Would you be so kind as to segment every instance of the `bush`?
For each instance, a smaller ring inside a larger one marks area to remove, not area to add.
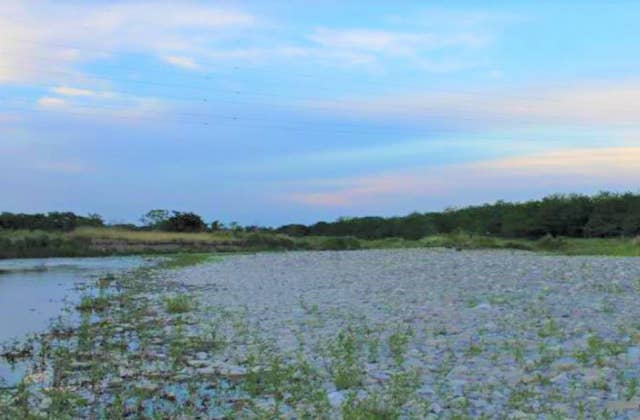
[[[165,300],[165,304],[167,312],[173,314],[185,313],[190,311],[193,305],[192,300],[188,295],[181,294],[173,297],[170,297]]]
[[[266,233],[254,232],[246,235],[244,238],[244,243],[246,246],[263,249],[292,249],[296,246],[294,240],[284,235],[277,235]]]
[[[200,232],[205,231],[207,227],[202,218],[194,213],[190,213],[174,212],[172,216],[167,219],[162,226],[164,230],[174,232]]]
[[[319,245],[319,249],[324,250],[352,250],[361,249],[361,243],[357,238],[349,236],[343,237],[332,237],[324,239]]]
[[[563,238],[557,237],[553,237],[550,233],[541,238],[536,241],[536,245],[539,249],[549,251],[556,251],[564,249],[567,245],[567,241]]]

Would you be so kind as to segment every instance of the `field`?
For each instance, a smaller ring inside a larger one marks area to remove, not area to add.
[[[347,419],[440,418],[636,418],[640,413],[640,265],[635,258],[553,256],[506,250],[398,249],[247,254],[212,258],[203,253],[170,258],[157,268],[140,270],[128,276],[100,278],[74,310],[82,314],[80,325],[55,325],[49,333],[5,350],[4,356],[32,361],[32,371],[18,386],[0,392],[0,411],[23,417],[92,416],[114,418],[130,416],[243,418],[343,418]]]

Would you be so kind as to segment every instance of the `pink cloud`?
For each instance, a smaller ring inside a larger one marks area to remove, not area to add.
[[[469,92],[450,92],[436,91],[388,94],[380,96],[335,98],[331,100],[323,100],[309,101],[306,105],[311,108],[324,110],[328,113],[373,118],[385,118],[407,120],[417,120],[450,118],[456,121],[468,121],[490,123],[560,123],[577,122],[590,125],[603,124],[628,124],[637,126],[637,116],[640,109],[640,80],[631,80],[612,83],[585,81],[572,86],[552,87],[527,87],[516,90],[480,90]]]
[[[287,200],[307,205],[331,207],[348,207],[360,204],[405,197],[451,196],[469,191],[488,189],[515,189],[534,184],[551,188],[558,187],[578,187],[585,184],[594,185],[624,183],[631,184],[640,182],[640,147],[612,147],[555,151],[542,154],[428,168],[406,172],[325,181],[325,190],[333,184],[333,190],[320,192],[298,192],[289,196]]]

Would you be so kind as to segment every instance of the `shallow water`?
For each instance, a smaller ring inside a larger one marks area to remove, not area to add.
[[[149,260],[139,257],[111,257],[107,258],[64,258],[40,259],[0,260],[0,345],[24,338],[28,334],[45,331],[52,320],[63,314],[63,310],[67,305],[79,302],[82,291],[76,287],[110,273],[116,274],[128,271],[149,263]],[[9,380],[20,372],[0,360],[0,377]]]

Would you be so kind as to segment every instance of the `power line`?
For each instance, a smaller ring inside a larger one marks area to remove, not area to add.
[[[22,112],[47,113],[58,113],[86,117],[105,117],[111,119],[129,120],[134,122],[143,121],[151,121],[157,123],[182,123],[206,126],[213,126],[224,125],[236,127],[251,128],[273,128],[278,130],[291,131],[298,131],[307,133],[314,132],[320,132],[338,134],[364,134],[368,133],[383,134],[385,130],[379,128],[369,127],[353,127],[330,125],[326,124],[322,125],[305,123],[301,124],[274,124],[265,119],[218,115],[213,118],[208,119],[192,120],[177,118],[167,118],[166,115],[159,114],[152,116],[150,114],[144,115],[124,115],[112,114],[108,115],[88,112],[79,112],[72,110],[53,110],[19,107],[4,107],[3,110],[12,110]],[[389,131],[393,130],[393,135],[402,132],[403,128],[388,128]],[[78,106],[75,108],[88,109],[92,109],[93,107]],[[418,127],[412,127],[410,131],[418,131]],[[178,115],[183,116],[186,114],[172,113],[172,115]],[[403,130],[408,131],[407,126]],[[435,130],[429,130],[430,134]]]
[[[122,115],[117,112],[118,108],[110,106],[98,106],[72,105],[73,109],[44,109],[20,107],[14,107],[13,110],[29,112],[65,114],[86,117],[105,117],[111,119],[130,121],[134,122],[145,121],[157,123],[168,123],[189,124],[205,126],[212,126],[225,125],[230,127],[253,128],[270,128],[287,131],[298,131],[306,133],[361,134],[397,135],[406,132],[416,133],[425,132],[430,135],[436,133],[454,133],[457,129],[445,129],[414,124],[410,125],[395,124],[391,127],[371,127],[348,125],[349,124],[304,122],[293,124],[274,124],[272,119],[234,115],[171,112],[170,116],[160,113],[147,113],[143,115]],[[112,109],[116,112],[107,115],[93,112],[77,112],[77,108],[91,110],[96,109]],[[511,119],[494,119],[492,121],[509,125],[523,120],[515,121]],[[594,124],[580,124],[572,123],[572,126],[587,128],[593,128]],[[621,127],[638,125],[634,122],[621,123],[614,124]],[[471,118],[457,118],[457,120],[474,122],[478,120]],[[4,107],[5,110],[11,110],[11,107]],[[178,116],[188,118],[174,118]]]
[[[225,98],[206,96],[196,97],[169,95],[163,93],[158,97],[211,104],[222,103],[244,106],[258,106],[288,108],[296,110],[314,109],[335,112],[359,111],[353,107],[363,106],[364,100],[328,100],[321,98],[319,103],[287,104],[275,102],[249,102],[234,100],[229,100]],[[450,98],[437,97],[429,99],[432,103],[411,105],[395,104],[391,105],[394,110],[407,111],[415,116],[415,112],[434,112],[438,114],[449,114],[456,113],[455,109],[447,109],[450,104]],[[289,99],[290,95],[264,94],[234,90],[221,90],[217,88],[205,88],[194,86],[188,86],[192,89],[197,89],[207,94],[216,92],[231,93],[236,97],[247,95]],[[132,84],[143,84],[157,86],[167,85],[159,82],[124,79],[105,76],[101,77],[84,76],[87,80],[104,81],[102,80],[121,81]],[[481,106],[486,105],[490,106],[496,101],[486,100],[479,101],[477,96],[473,94],[464,94],[457,92],[453,96],[471,98],[472,104]],[[480,118],[486,118],[488,114],[480,109],[478,113],[468,109],[458,111],[468,115],[476,115]],[[118,89],[123,93],[139,97],[144,93]],[[542,102],[552,104],[560,101],[554,101],[546,97]],[[365,105],[364,111],[375,115],[375,110],[367,110]],[[69,76],[70,72],[57,72]],[[627,109],[626,105],[621,104],[621,109]],[[518,98],[514,95],[506,95],[510,98]],[[0,68],[12,68],[7,66],[0,66]],[[48,69],[48,72],[55,72]],[[441,92],[436,92],[437,96]],[[495,116],[490,118],[495,120]],[[513,118],[523,118],[515,116]]]
[[[55,47],[63,49],[92,53],[110,56],[115,56],[124,52],[121,50],[92,49],[75,45],[37,41],[32,39],[19,38],[5,35],[5,38],[10,39],[14,42],[23,43],[45,47]],[[373,81],[358,77],[358,82],[362,83],[379,85],[384,84],[393,87],[412,89],[416,86],[413,84],[407,84],[394,82],[390,83],[386,80],[383,84],[379,80]],[[287,72],[287,77],[298,77],[308,79],[312,79],[317,83],[318,75],[310,73],[293,72],[289,69]],[[205,74],[194,72],[187,77],[200,78],[207,80],[211,80],[212,76],[216,76],[219,74],[208,71]],[[39,56],[20,54],[11,53],[15,56],[21,56],[39,59]],[[133,67],[116,66],[110,65],[111,68],[121,68],[133,70]],[[240,66],[234,65],[231,71],[235,73],[240,70]],[[45,58],[50,60],[50,57]]]
[[[104,80],[125,83],[188,89],[193,90],[198,90],[202,89],[202,85],[197,85],[181,83],[171,83],[127,78],[108,76],[92,76],[82,73],[82,77],[89,80],[104,81]],[[234,95],[245,95],[263,97],[279,97],[279,95],[269,92],[260,92],[255,90],[247,91],[240,89],[227,89],[215,88],[217,91]],[[438,89],[430,92],[435,95],[454,95],[460,97],[477,98],[483,92],[475,92],[469,93],[458,91]],[[42,73],[55,73],[70,76],[79,76],[68,70],[55,70],[49,69],[44,71],[39,68],[31,67],[35,72]],[[371,84],[378,87],[391,86],[400,86],[414,90],[418,87],[414,84],[408,85],[391,84],[387,82],[377,81]],[[547,99],[542,96],[534,94],[524,96],[510,93],[504,96],[516,99],[522,99],[529,100],[533,98],[538,98],[543,100]],[[187,76],[190,78],[201,78],[207,81],[216,81],[218,77],[194,75]],[[370,91],[362,92],[356,92],[338,88],[338,92],[346,94],[353,93],[365,95],[370,95]],[[303,99],[317,99],[324,100],[327,98],[315,96],[306,95],[297,97]],[[313,79],[314,84],[324,80],[316,75],[308,75],[308,78]],[[37,56],[31,56],[12,53],[4,55],[21,57],[40,58]],[[296,73],[288,69],[286,73],[288,78]],[[0,67],[11,70],[11,66],[4,65]],[[217,80],[223,82],[237,82],[233,80]],[[23,69],[29,69],[29,66],[19,65]],[[41,57],[46,61],[54,61],[50,58],[47,58]],[[128,67],[129,70],[136,70],[136,68]],[[117,69],[121,66],[110,66]],[[262,87],[269,84],[261,83]],[[289,94],[287,98],[293,98]],[[359,81],[364,80],[360,77]]]

